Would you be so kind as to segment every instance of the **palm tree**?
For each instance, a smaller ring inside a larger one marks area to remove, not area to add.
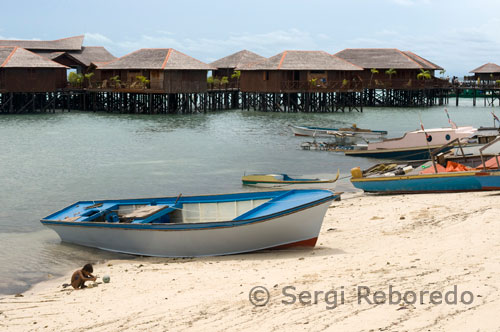
[[[396,74],[397,73],[395,69],[393,68],[391,68],[387,70],[386,69],[385,74],[389,75],[390,81],[392,84],[392,76]]]
[[[425,80],[427,79],[431,79],[432,77],[429,71],[428,70],[420,69],[422,71],[418,74],[417,75],[417,79],[421,79]]]
[[[374,73],[375,74],[379,74],[379,72],[376,68],[372,68],[371,71],[370,83],[369,85],[371,86],[372,81]]]
[[[444,70],[443,68],[440,72],[440,76],[441,74],[444,78],[444,75],[446,72],[445,68]]]
[[[84,75],[85,79],[87,79],[88,83],[88,87],[90,88],[92,87],[91,84],[91,79],[93,75],[94,77],[94,73],[92,72],[90,73],[88,73]]]

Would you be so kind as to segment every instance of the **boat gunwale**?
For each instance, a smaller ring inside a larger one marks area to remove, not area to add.
[[[79,222],[58,220],[42,219],[39,221],[45,225],[52,225],[77,227],[100,228],[126,229],[131,230],[166,231],[180,231],[193,230],[216,229],[241,226],[258,223],[278,218],[287,215],[311,208],[336,199],[341,194],[332,192],[329,196],[273,213],[266,215],[247,219],[210,222],[186,223],[148,223],[144,224],[120,223],[98,222]],[[76,204],[76,203],[69,206],[70,207]]]
[[[359,131],[351,130],[353,131],[340,130],[340,128],[325,128],[321,127],[305,126],[290,125],[291,127],[300,129],[311,130],[315,130],[334,131],[344,132],[361,133],[374,133],[383,135],[387,135],[388,132],[384,130],[370,130],[365,132],[363,131]]]

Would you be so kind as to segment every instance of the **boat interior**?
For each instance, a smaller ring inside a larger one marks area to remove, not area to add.
[[[449,154],[441,154],[436,157],[435,164],[438,173],[444,173],[466,171],[480,171],[486,169],[491,170],[500,169],[500,158],[496,155],[484,155],[482,160],[481,156],[457,156]],[[410,161],[402,163],[384,163],[375,165],[363,172],[363,177],[395,176],[399,176],[403,175],[410,176],[426,174],[435,174],[434,163],[430,160],[426,161]],[[483,168],[483,160],[485,160],[484,164],[485,164]]]
[[[233,220],[249,211],[254,209],[271,200],[269,199],[258,199],[254,200],[232,201],[227,202],[187,203],[163,204],[159,202],[153,202],[139,204],[123,202],[124,203],[106,202],[88,205],[84,203],[77,205],[69,211],[58,217],[60,221],[84,222],[101,222],[124,223],[192,223],[226,221]]]
[[[265,216],[292,208],[298,205],[307,203],[315,199],[320,199],[333,194],[329,191],[323,190],[290,190],[282,191],[234,194],[230,195],[210,196],[188,197],[130,200],[94,201],[78,202],[43,219],[47,221],[81,222],[146,224],[153,223],[163,224],[168,223],[202,223],[245,220]]]

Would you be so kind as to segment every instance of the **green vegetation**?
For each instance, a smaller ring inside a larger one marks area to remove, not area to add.
[[[241,75],[241,71],[235,70],[231,76],[232,80],[233,79],[239,80]]]
[[[80,73],[78,74],[74,72],[70,72],[68,76],[68,81],[72,87],[79,88],[81,88],[84,80],[84,76]]]
[[[117,76],[114,76],[109,79],[113,84],[115,88],[121,88],[121,81],[119,77],[119,75],[115,75]]]
[[[94,73],[92,72],[90,73],[88,73],[84,75],[84,77],[87,81],[88,86],[87,84],[87,86],[90,88],[92,87],[91,80],[91,79],[94,75]]]
[[[346,87],[349,83],[350,82],[346,79],[343,79],[342,83],[342,87]]]
[[[375,68],[373,68],[369,71],[371,71],[370,83],[369,84],[371,87],[373,76],[373,75],[378,74],[379,74],[379,71]]]
[[[387,70],[386,69],[385,74],[387,74],[389,76],[390,80],[392,80],[392,76],[398,73],[397,72],[394,68],[393,68],[391,68]]]
[[[418,74],[417,75],[417,79],[421,80],[420,79],[424,80],[431,79],[432,77],[429,71],[428,70],[420,69],[422,71]]]
[[[210,75],[207,79],[207,83],[211,85],[214,84],[214,78],[211,76]]]
[[[227,76],[223,76],[220,81],[221,84],[227,85],[229,82],[228,78]]]
[[[149,87],[150,80],[145,77],[146,76],[138,75],[136,78],[142,88],[145,89]]]

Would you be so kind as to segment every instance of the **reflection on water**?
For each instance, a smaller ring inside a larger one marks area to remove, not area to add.
[[[91,249],[60,244],[57,234],[43,228],[39,219],[78,200],[109,198],[124,198],[232,192],[236,191],[259,190],[240,185],[243,173],[281,172],[294,176],[332,178],[339,168],[342,176],[348,175],[351,168],[356,166],[367,167],[376,160],[346,157],[341,153],[310,151],[301,151],[298,145],[308,139],[293,137],[287,125],[292,124],[343,127],[356,123],[358,127],[389,131],[389,137],[401,136],[405,131],[420,128],[419,114],[426,128],[449,125],[442,107],[403,109],[368,108],[362,113],[299,114],[265,113],[241,111],[228,111],[209,114],[189,115],[122,115],[78,112],[41,115],[9,115],[0,117],[0,245],[0,293],[12,293],[22,290],[35,281],[46,278],[47,274],[59,274],[78,267],[87,261],[96,261],[124,256]],[[449,107],[450,116],[459,125],[492,126],[491,108],[481,107],[473,108],[468,101],[460,101],[461,107]],[[353,191],[348,180],[342,180],[331,188],[340,191]]]

